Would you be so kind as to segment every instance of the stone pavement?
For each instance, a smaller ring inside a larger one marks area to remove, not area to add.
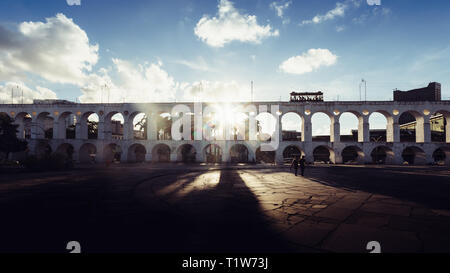
[[[306,177],[294,176],[288,168],[267,166],[131,165],[123,164],[107,168],[82,168],[70,172],[0,176],[0,213],[5,224],[0,229],[0,251],[65,251],[59,248],[68,240],[79,240],[86,251],[97,252],[367,252],[366,246],[369,241],[379,241],[383,252],[450,252],[450,169],[443,167],[314,166],[307,169]]]

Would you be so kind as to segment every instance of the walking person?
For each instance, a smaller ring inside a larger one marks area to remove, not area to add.
[[[294,169],[295,175],[296,177],[298,173],[299,161],[300,161],[298,156],[295,156],[293,160],[290,167],[290,169],[291,171],[293,167]]]
[[[301,176],[304,176],[304,172],[306,163],[305,155],[304,157],[303,155],[299,162],[301,172]]]

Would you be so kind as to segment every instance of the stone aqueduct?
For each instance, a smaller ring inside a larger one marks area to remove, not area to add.
[[[433,153],[438,150],[445,155],[444,163],[450,165],[450,101],[416,102],[372,101],[369,102],[303,102],[251,102],[255,107],[266,105],[268,110],[273,105],[279,105],[279,111],[275,117],[280,121],[283,115],[293,112],[302,118],[302,139],[298,141],[281,141],[275,153],[275,161],[279,163],[283,162],[283,153],[287,147],[294,147],[306,156],[307,161],[313,161],[313,151],[318,147],[326,148],[329,152],[329,158],[332,163],[342,163],[343,150],[350,147],[357,151],[357,163],[371,163],[374,148],[385,152],[385,164],[402,164],[404,160],[402,155],[406,149],[413,152],[414,164],[426,164],[434,162]],[[154,116],[165,112],[170,113],[175,103],[122,103],[118,104],[0,104],[0,112],[8,114],[19,126],[19,135],[23,138],[23,121],[26,115],[31,121],[31,136],[29,140],[29,153],[36,153],[43,141],[54,151],[63,150],[69,146],[73,147],[73,159],[82,162],[88,161],[89,154],[96,152],[96,162],[104,162],[107,158],[107,151],[111,145],[119,146],[122,151],[120,161],[136,161],[135,151],[138,147],[145,156],[145,161],[159,161],[158,150],[162,147],[170,152],[169,161],[179,161],[181,148],[189,143],[195,150],[195,161],[204,163],[206,159],[205,148],[216,144],[220,148],[223,163],[230,160],[230,150],[235,145],[242,144],[248,149],[248,161],[253,161],[261,142],[254,140],[219,140],[215,141],[197,140],[158,140],[156,124]],[[341,142],[339,116],[346,112],[354,113],[359,121],[357,142]],[[312,114],[319,112],[327,114],[331,119],[330,141],[312,141]],[[375,112],[383,114],[387,118],[386,142],[371,142],[369,138],[369,115]],[[406,111],[416,117],[416,142],[400,142],[399,116]],[[431,141],[430,118],[433,113],[442,113],[446,121],[445,142],[436,143]],[[134,139],[133,119],[138,113],[145,113],[149,118],[146,141]],[[115,113],[120,113],[124,116],[123,139],[111,139],[111,118]],[[61,119],[69,114],[77,115],[76,138],[67,140]],[[97,139],[88,139],[87,117],[95,112],[99,117]],[[44,135],[41,124],[44,117],[53,117],[53,138],[44,141]],[[195,103],[182,103],[193,109]],[[277,130],[275,134],[281,139],[281,130]],[[244,106],[250,103],[239,103]],[[203,108],[208,104],[202,103]]]

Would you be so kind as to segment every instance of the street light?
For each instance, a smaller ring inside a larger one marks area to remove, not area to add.
[[[359,93],[360,101],[362,100],[361,93],[361,86],[363,82],[365,86],[365,101],[367,101],[367,83],[365,79],[362,79],[359,85]]]

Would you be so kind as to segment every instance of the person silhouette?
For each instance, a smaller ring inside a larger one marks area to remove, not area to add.
[[[291,171],[293,167],[294,169],[295,175],[296,177],[298,173],[299,161],[299,156],[295,156],[291,164],[290,169]]]
[[[299,162],[301,172],[301,176],[304,176],[304,172],[306,163],[305,155],[304,157],[303,155]]]

